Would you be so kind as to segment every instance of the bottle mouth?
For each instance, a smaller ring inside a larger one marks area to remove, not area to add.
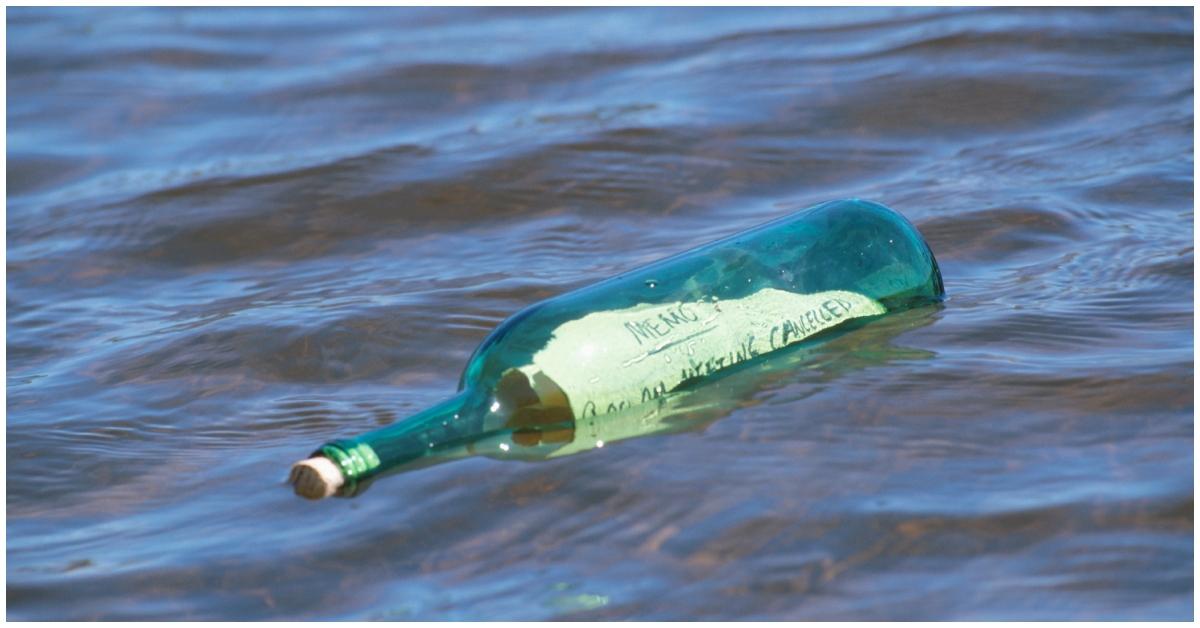
[[[291,470],[289,481],[292,485],[296,494],[307,499],[316,500],[323,499],[335,495],[345,482],[344,477],[339,466],[329,458],[322,456],[316,456],[301,461],[294,464]]]
[[[336,493],[340,496],[352,496],[358,493],[362,481],[375,474],[381,465],[380,459],[374,450],[367,443],[344,440],[325,444],[313,456],[322,456],[335,464],[343,480]]]

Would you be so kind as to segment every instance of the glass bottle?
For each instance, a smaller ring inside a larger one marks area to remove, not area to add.
[[[499,324],[482,342],[466,364],[455,396],[393,425],[352,438],[329,442],[293,467],[290,480],[298,494],[312,498],[360,493],[369,481],[386,472],[413,468],[469,455],[540,459],[594,446],[593,435],[638,433],[637,425],[673,397],[750,362],[762,360],[774,352],[848,331],[887,313],[936,302],[945,295],[935,257],[915,227],[895,211],[877,203],[854,199],[827,202],[528,307]],[[590,434],[586,439],[576,438],[576,430]]]

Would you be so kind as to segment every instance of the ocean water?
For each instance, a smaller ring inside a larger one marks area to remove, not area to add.
[[[1189,619],[1193,618],[1194,408],[1193,18],[1192,9],[187,9],[8,9],[7,14],[7,614],[9,619],[810,619]],[[284,485],[288,466],[323,442],[387,425],[452,394],[468,354],[495,324],[525,305],[827,199],[876,199],[904,213],[926,236],[942,267],[948,300],[862,328],[794,367],[733,377],[713,394],[723,409],[680,433],[654,435],[547,462],[523,463],[474,458],[382,479],[360,498],[305,502]]]

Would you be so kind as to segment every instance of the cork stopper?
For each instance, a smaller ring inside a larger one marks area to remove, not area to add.
[[[333,496],[344,483],[343,475],[337,465],[331,460],[322,456],[316,456],[297,462],[292,466],[289,481],[293,486],[296,494],[309,499],[317,500]]]

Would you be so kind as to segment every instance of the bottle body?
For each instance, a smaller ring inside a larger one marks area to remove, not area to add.
[[[539,452],[576,449],[576,424],[628,421],[640,408],[718,376],[732,368],[814,338],[849,329],[889,312],[936,302],[944,295],[938,263],[917,230],[899,214],[874,202],[850,200],[825,203],[526,308],[500,324],[477,348],[463,371],[456,397],[387,428],[324,446],[318,452],[337,463],[346,479],[341,494],[355,494],[362,482],[385,471],[439,459],[477,453],[476,443],[495,442],[504,451],[525,447]]]

